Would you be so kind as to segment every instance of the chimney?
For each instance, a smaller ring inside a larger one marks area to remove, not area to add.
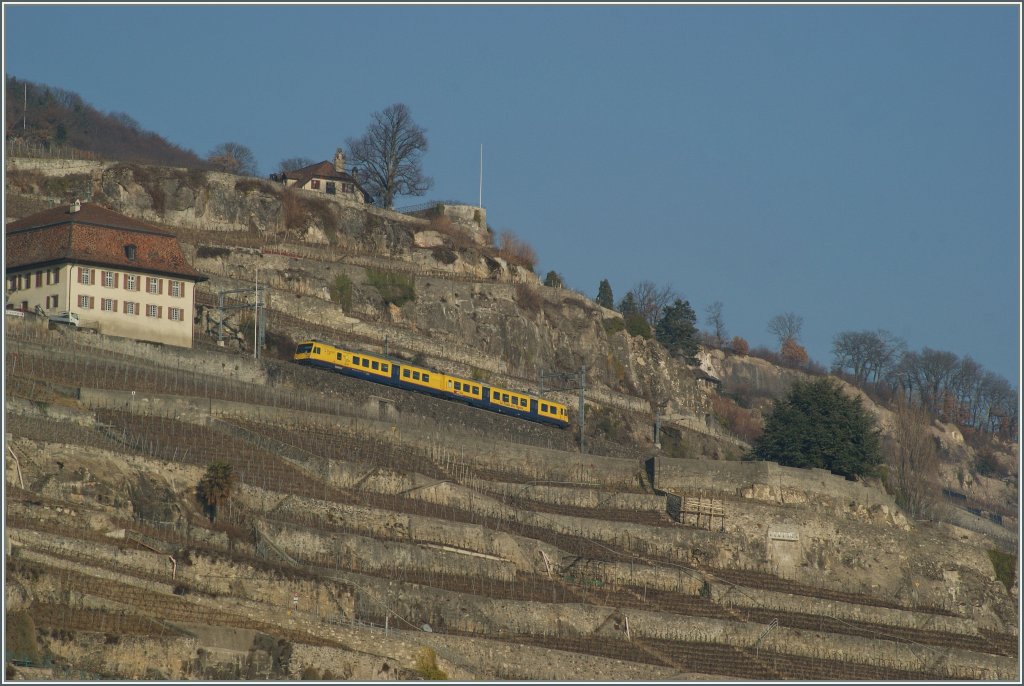
[[[344,170],[345,159],[344,154],[341,148],[337,148],[334,160],[334,170],[339,173],[343,172]]]
[[[81,201],[76,198],[71,204],[69,209],[70,213],[76,213],[80,211],[81,207]]]

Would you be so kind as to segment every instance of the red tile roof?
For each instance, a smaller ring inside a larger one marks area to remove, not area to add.
[[[173,233],[142,221],[128,217],[91,203],[82,203],[80,211],[72,213],[68,206],[52,208],[6,224],[6,269],[19,269],[63,262],[72,262],[178,276],[204,282],[206,278],[187,262]],[[135,260],[128,260],[125,247],[135,245]]]

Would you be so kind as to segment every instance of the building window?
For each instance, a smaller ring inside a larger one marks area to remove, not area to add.
[[[41,271],[37,271],[36,274],[36,287],[41,287],[42,285],[42,280],[43,272]]]
[[[138,303],[134,302],[124,301],[124,313],[128,315],[139,315]]]
[[[47,296],[46,305],[47,309],[58,309],[58,298],[57,294],[52,296]]]
[[[133,244],[129,244],[124,247],[126,259],[133,262],[136,258],[137,247]]]
[[[113,288],[116,284],[115,273],[111,271],[102,271],[102,276],[103,286],[109,288]]]
[[[163,280],[153,277],[147,277],[147,292],[151,294],[161,294],[162,289],[161,287],[162,283],[160,282]]]
[[[92,285],[94,282],[94,269],[84,268],[79,267],[79,283],[86,285]]]
[[[320,188],[320,180],[318,179],[313,179],[311,182],[311,189],[315,190],[319,190]]]
[[[336,193],[336,186],[335,182],[328,181],[326,185],[326,193],[332,195]]]
[[[169,319],[173,321],[183,321],[183,311],[181,308],[171,307],[169,310]]]
[[[354,184],[350,183],[343,183],[342,185],[342,189],[344,193],[353,193],[354,191]]]
[[[92,309],[93,307],[94,298],[92,296],[84,295],[79,295],[78,300],[78,304],[79,308],[86,309]]]
[[[106,312],[116,312],[116,308],[117,304],[116,300],[111,299],[107,298],[103,298],[101,301],[101,309]]]
[[[169,280],[169,292],[171,296],[176,297],[183,297],[183,282],[175,280]]]
[[[162,307],[153,304],[149,304],[146,308],[146,317],[161,318],[161,313]]]
[[[53,284],[59,284],[60,282],[60,268],[56,268],[52,270],[53,276]]]
[[[130,274],[126,274],[125,283],[125,289],[131,291],[138,291],[138,281],[136,275]]]

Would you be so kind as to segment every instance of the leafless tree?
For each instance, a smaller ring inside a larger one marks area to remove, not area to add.
[[[705,311],[706,317],[706,322],[711,328],[711,333],[717,345],[722,345],[727,335],[725,329],[723,313],[723,304],[719,301],[715,301],[706,307]]]
[[[896,405],[893,434],[889,449],[890,483],[895,489],[897,502],[907,513],[916,518],[926,518],[933,515],[938,501],[938,452],[935,439],[930,433],[931,417],[927,409],[899,395]]]
[[[803,324],[803,317],[790,312],[777,315],[769,321],[767,330],[779,339],[780,350],[787,341],[798,341]]]
[[[208,162],[217,170],[240,175],[255,176],[257,166],[255,157],[249,148],[237,142],[227,142],[218,145],[211,150],[207,158]]]
[[[278,166],[279,173],[285,173],[309,166],[315,163],[313,160],[303,157],[294,157],[281,160]]]
[[[642,316],[652,328],[656,327],[662,316],[664,309],[675,300],[681,298],[671,286],[657,287],[652,281],[641,281],[631,291],[636,307],[636,312]]]
[[[878,381],[886,376],[897,361],[905,348],[905,342],[884,330],[876,331],[848,331],[837,334],[833,341],[834,366],[839,369],[850,369],[858,384],[862,386],[871,381]]]
[[[358,169],[357,177],[361,185],[382,207],[392,208],[396,195],[422,195],[432,186],[433,180],[422,173],[421,156],[429,149],[425,129],[415,124],[408,107],[400,102],[372,115],[373,120],[361,138],[346,138],[349,158]]]

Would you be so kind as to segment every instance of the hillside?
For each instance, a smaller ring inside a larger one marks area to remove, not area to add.
[[[144,130],[126,113],[104,113],[87,103],[76,93],[7,76],[6,80],[5,105],[5,129],[8,145],[8,154],[25,154],[50,155],[59,150],[66,152],[74,150],[78,157],[116,160],[183,167],[203,168],[206,164],[193,152],[173,144],[154,132]]]
[[[510,254],[493,247],[487,226],[470,212],[414,217],[296,194],[256,179],[122,163],[16,160],[8,163],[8,220],[72,194],[174,229],[194,266],[210,277],[199,297],[198,349],[177,351],[90,334],[47,330],[34,321],[8,322],[6,370],[7,603],[11,678],[419,678],[442,672],[452,679],[1011,679],[1019,672],[1017,587],[997,579],[996,565],[1016,550],[1017,483],[962,471],[975,456],[954,427],[935,425],[949,482],[981,512],[1004,513],[1003,525],[951,506],[938,522],[912,521],[878,483],[849,482],[826,473],[735,461],[749,446],[733,429],[741,416],[756,421],[768,400],[785,392],[797,372],[744,356],[705,350],[700,370],[674,361],[656,344],[604,324],[620,316],[573,291],[545,287]],[[576,408],[579,368],[586,367],[586,453],[580,455],[576,429],[560,431],[293,365],[287,358],[295,340],[316,337],[533,392],[541,373],[565,375],[554,397]],[[256,270],[270,290],[265,357],[252,359],[251,314],[226,319],[227,345],[216,346],[218,292],[251,286]],[[196,486],[213,459],[231,463],[237,481],[229,499],[212,521],[196,498]],[[1014,445],[997,453],[1015,478]],[[661,448],[653,446],[654,408],[660,409]],[[870,406],[885,428],[886,409]]]

